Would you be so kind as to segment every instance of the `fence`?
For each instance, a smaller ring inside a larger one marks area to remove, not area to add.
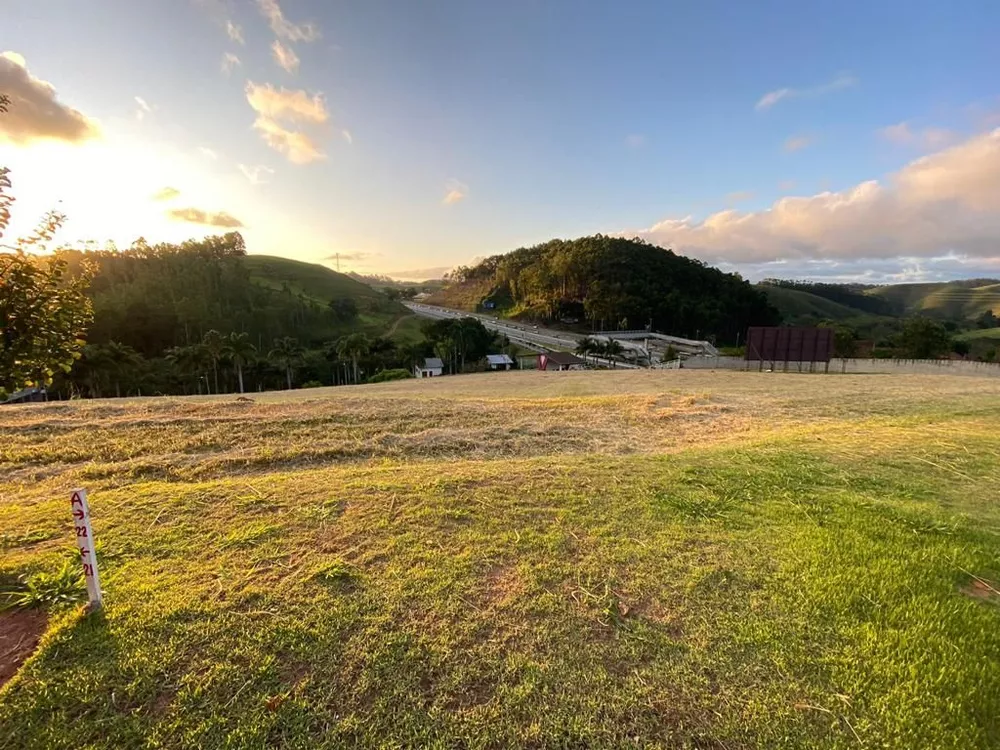
[[[914,360],[892,359],[845,359],[833,358],[829,364],[829,373],[863,374],[880,373],[915,374],[938,374],[1000,377],[1000,363],[995,363],[961,360]],[[741,357],[689,357],[680,364],[681,369],[695,369],[758,370],[760,362],[748,362]],[[803,372],[824,372],[825,363],[791,362],[777,362],[774,371]],[[677,369],[679,360],[664,364],[664,369]],[[763,369],[770,370],[770,363],[764,362]]]

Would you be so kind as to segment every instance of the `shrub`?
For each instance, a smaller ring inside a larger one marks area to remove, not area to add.
[[[408,370],[399,368],[397,369],[391,369],[383,370],[370,377],[367,382],[371,383],[375,383],[392,381],[406,379],[413,377],[412,373]]]
[[[8,593],[8,604],[17,607],[54,607],[79,601],[86,597],[86,589],[79,561],[67,561],[55,572],[42,571],[21,578],[21,584]]]

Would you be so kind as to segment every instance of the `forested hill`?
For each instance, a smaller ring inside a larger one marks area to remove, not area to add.
[[[683,336],[715,336],[720,343],[732,342],[749,325],[779,323],[781,318],[763,293],[738,276],[638,240],[597,235],[569,241],[556,240],[485,259],[476,266],[456,268],[447,287],[428,301],[467,310],[490,309],[551,321],[571,319],[590,322],[599,327],[641,329],[651,321],[653,329]]]
[[[376,335],[384,332],[394,319],[408,312],[403,307],[365,284],[318,265],[269,256],[246,256],[241,236],[235,233],[181,244],[150,246],[140,242],[126,250],[86,252],[67,250],[58,251],[75,269],[88,262],[96,269],[89,293],[94,307],[94,321],[86,337],[89,344],[121,343],[146,356],[157,356],[169,348],[197,343],[210,330],[248,333],[251,341],[263,349],[275,339],[290,335],[307,347],[357,330]]]

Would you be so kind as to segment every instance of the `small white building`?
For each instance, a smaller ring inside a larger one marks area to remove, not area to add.
[[[541,353],[537,355],[538,365],[538,369],[543,371],[548,370],[561,371],[583,369],[585,364],[584,361],[572,353],[559,351],[551,351],[549,352]]]
[[[414,374],[416,378],[437,377],[442,376],[443,372],[443,361],[439,358],[425,358],[423,365],[416,365],[414,368]]]
[[[504,370],[504,371],[512,369],[514,362],[507,354],[488,354],[486,358],[489,370]]]

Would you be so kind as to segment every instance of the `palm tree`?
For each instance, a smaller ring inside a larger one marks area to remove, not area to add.
[[[202,343],[211,361],[214,378],[215,392],[219,394],[218,364],[226,352],[227,340],[216,330],[212,329],[205,333]]]
[[[224,356],[231,361],[235,368],[238,380],[239,392],[244,393],[243,367],[253,361],[257,352],[256,348],[249,340],[249,333],[244,333],[231,332],[224,348]]]
[[[602,347],[604,355],[611,360],[613,369],[616,366],[616,362],[615,358],[623,353],[624,349],[620,342],[610,338],[609,341]]]
[[[196,376],[198,394],[200,391],[201,374],[208,358],[205,348],[200,343],[195,345],[174,347],[166,351],[166,358],[183,374],[187,374]]]
[[[294,365],[300,362],[303,354],[303,349],[294,337],[286,337],[274,340],[274,348],[268,352],[267,357],[283,367],[285,370],[288,390],[292,388],[292,369]]]
[[[589,337],[585,337],[579,340],[575,351],[578,355],[582,355],[585,361],[587,361],[589,355],[597,352],[600,345],[595,341]]]
[[[107,369],[113,379],[116,398],[121,398],[120,380],[139,364],[140,358],[137,352],[131,347],[115,341],[111,341],[100,346],[100,364]]]
[[[367,337],[362,333],[355,333],[340,339],[337,344],[337,349],[338,355],[351,361],[353,369],[354,383],[358,382],[359,375],[358,368],[358,362],[359,358],[365,356],[370,350],[371,345]]]

